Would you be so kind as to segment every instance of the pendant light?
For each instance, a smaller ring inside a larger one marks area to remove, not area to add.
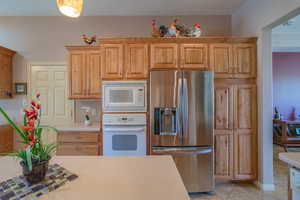
[[[80,16],[83,6],[83,1],[85,0],[57,0],[57,5],[61,13],[69,17],[71,17],[75,18]]]

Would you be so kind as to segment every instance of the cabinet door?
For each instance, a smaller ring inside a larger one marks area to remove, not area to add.
[[[235,86],[235,97],[234,104],[235,102],[234,125],[234,179],[241,180],[250,180],[256,178],[257,164],[257,155],[256,132],[256,88],[255,84],[240,84]]]
[[[128,44],[126,47],[126,70],[125,77],[128,79],[146,79],[148,76],[149,61],[148,52],[148,44]]]
[[[217,43],[215,44],[211,44],[210,47],[210,68],[214,70],[215,74],[215,78],[232,78],[233,76],[234,71],[233,56],[233,47],[231,44]]]
[[[101,67],[102,71],[101,73],[102,79],[122,79],[123,77],[123,45],[121,44],[103,44],[102,47],[102,63]]]
[[[215,176],[216,178],[225,179],[232,179],[233,177],[233,136],[232,131],[227,131],[217,130],[219,131],[215,131]]]
[[[101,55],[100,51],[94,50],[96,51],[88,51],[87,54],[87,72],[86,70],[87,76],[87,81],[86,79],[87,88],[88,92],[86,98],[91,98],[95,99],[100,98],[101,94]]]
[[[177,68],[178,66],[178,55],[177,44],[173,43],[162,43],[158,44],[151,44],[151,51],[150,64],[151,68],[158,69],[168,69]]]
[[[1,70],[0,77],[0,99],[11,98],[12,96],[12,57],[9,55],[4,54],[0,54],[0,72]]]
[[[256,45],[254,44],[236,44],[233,46],[234,56],[235,76],[235,78],[255,78],[256,76]]]
[[[70,65],[69,63],[70,71],[70,98],[84,98],[87,92],[86,89],[86,52],[83,50],[73,50],[75,51],[70,51]]]
[[[182,44],[181,47],[180,55],[181,59],[180,67],[182,68],[199,69],[208,69],[208,45],[206,44]]]
[[[214,133],[215,131],[215,174],[217,178],[223,178],[232,179],[233,175],[233,96],[233,86],[229,84],[224,83],[221,79],[215,82],[215,128]]]
[[[10,126],[6,125],[2,126],[0,126],[0,155],[3,154],[12,153],[13,149],[13,130]]]

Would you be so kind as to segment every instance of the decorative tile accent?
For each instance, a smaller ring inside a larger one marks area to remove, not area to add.
[[[0,200],[29,200],[27,199],[33,200],[37,200],[41,196],[55,190],[65,184],[74,180],[78,178],[78,176],[70,172],[57,164],[52,164],[54,165],[49,165],[49,169],[47,173],[46,177],[44,181],[40,183],[32,185],[26,181],[24,176],[18,176],[0,183]]]

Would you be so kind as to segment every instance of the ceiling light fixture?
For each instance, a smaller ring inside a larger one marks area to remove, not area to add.
[[[75,18],[80,16],[83,6],[83,1],[85,0],[57,0],[57,5],[61,13],[69,17]]]

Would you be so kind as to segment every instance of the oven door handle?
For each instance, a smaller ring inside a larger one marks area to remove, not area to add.
[[[141,131],[145,131],[145,128],[104,128],[104,131],[115,132],[115,131],[122,132],[127,132],[132,131],[136,132]]]

